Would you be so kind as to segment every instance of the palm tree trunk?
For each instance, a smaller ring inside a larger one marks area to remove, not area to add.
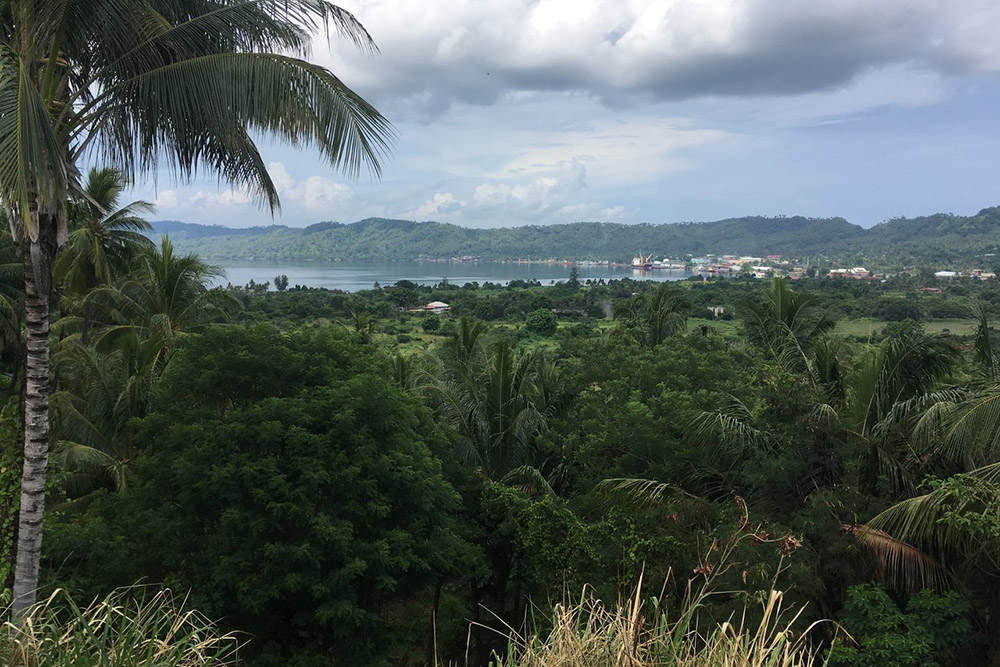
[[[48,407],[49,399],[49,295],[38,291],[32,267],[30,253],[25,252],[25,303],[27,350],[25,369],[26,383],[24,417],[24,457],[21,484],[21,494],[15,576],[13,591],[12,616],[15,622],[20,621],[35,602],[40,560],[49,441]]]

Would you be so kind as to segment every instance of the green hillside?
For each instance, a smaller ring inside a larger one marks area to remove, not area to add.
[[[1000,243],[1000,208],[989,208],[972,217],[941,214],[910,219],[895,219],[866,230],[841,218],[747,217],[702,223],[648,224],[627,225],[603,222],[583,222],[561,225],[474,229],[443,223],[370,218],[351,224],[324,222],[301,228],[274,226],[237,230],[169,221],[154,224],[156,233],[169,233],[178,247],[212,259],[305,260],[384,260],[451,257],[469,255],[489,260],[561,258],[627,260],[638,251],[677,258],[686,254],[728,253],[826,257],[878,263],[970,260],[986,253],[994,253]]]

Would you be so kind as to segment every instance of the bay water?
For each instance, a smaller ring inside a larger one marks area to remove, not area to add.
[[[381,285],[391,285],[401,279],[424,285],[434,285],[446,279],[449,283],[460,285],[471,282],[490,282],[504,284],[516,279],[537,281],[545,285],[569,279],[572,266],[559,263],[384,261],[324,262],[215,262],[227,274],[218,284],[247,285],[252,279],[255,283],[272,282],[277,275],[288,275],[289,288],[296,285],[353,291],[372,288],[377,281]],[[627,278],[664,281],[682,280],[692,275],[688,270],[635,270],[629,267],[617,267],[606,265],[582,265],[576,267],[580,281],[604,279],[605,280]]]

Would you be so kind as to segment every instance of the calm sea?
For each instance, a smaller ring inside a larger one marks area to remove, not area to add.
[[[389,285],[404,279],[415,283],[433,285],[446,279],[451,283],[460,285],[470,282],[506,283],[513,279],[536,280],[545,285],[569,279],[571,267],[560,263],[530,264],[491,262],[457,263],[410,261],[391,262],[348,262],[326,263],[292,262],[285,263],[231,262],[218,263],[227,274],[221,284],[245,285],[252,280],[258,283],[274,280],[277,275],[287,275],[291,286],[297,285],[354,291],[372,288],[376,282],[382,285]],[[692,274],[684,271],[640,271],[625,267],[593,266],[578,266],[578,273],[581,280],[602,278],[606,280],[628,277],[639,279],[666,281],[683,280]]]

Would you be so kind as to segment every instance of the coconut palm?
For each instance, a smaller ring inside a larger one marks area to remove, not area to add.
[[[485,324],[479,319],[463,316],[458,320],[454,332],[443,341],[441,354],[437,356],[437,360],[441,366],[441,373],[463,378],[467,378],[472,372],[472,363],[486,330]]]
[[[912,493],[916,485],[913,463],[919,459],[912,448],[911,441],[915,431],[918,438],[932,425],[935,415],[963,395],[962,390],[944,387],[942,383],[952,372],[959,358],[959,350],[946,339],[926,334],[919,325],[898,328],[877,346],[866,351],[857,369],[849,378],[846,404],[843,411],[847,430],[867,451],[867,462],[862,479],[870,489],[878,478],[885,480],[894,494]]]
[[[159,247],[152,246],[142,249],[135,258],[129,274],[116,285],[92,290],[85,301],[92,309],[96,327],[93,345],[104,351],[111,351],[123,339],[137,338],[142,341],[154,341],[160,351],[155,355],[157,365],[162,366],[176,346],[178,335],[196,331],[208,325],[225,321],[240,308],[240,303],[228,292],[210,287],[211,282],[222,277],[221,270],[204,262],[194,254],[176,255],[168,236],[163,236]]]
[[[100,285],[110,285],[113,278],[120,276],[127,271],[134,256],[141,250],[149,247],[153,244],[144,233],[152,230],[151,225],[140,215],[153,212],[153,203],[137,200],[119,208],[120,197],[126,186],[121,173],[111,168],[92,168],[84,186],[85,200],[69,203],[70,227],[76,218],[76,227],[71,229],[67,244],[57,257],[54,268],[57,281],[71,294],[80,296]]]
[[[67,199],[82,197],[79,163],[94,158],[120,171],[129,182],[168,163],[182,180],[202,169],[251,192],[259,203],[273,211],[279,207],[278,195],[253,137],[280,136],[295,144],[315,146],[330,163],[355,174],[366,164],[376,176],[390,135],[387,121],[332,73],[305,60],[313,31],[331,26],[362,48],[372,49],[372,39],[351,14],[323,0],[165,0],[0,0],[0,197],[24,261],[27,348],[25,404],[25,446],[13,610],[17,618],[33,603],[39,564],[48,450],[49,349],[49,308],[55,252],[67,239]]]
[[[133,337],[121,342],[111,352],[102,352],[71,338],[62,344],[55,357],[66,385],[75,389],[58,391],[52,396],[54,442],[53,449],[54,458],[70,474],[62,485],[71,496],[80,496],[99,488],[124,489],[137,453],[131,421],[148,413],[155,381],[160,369],[156,362],[159,351],[156,341]]]
[[[832,330],[835,323],[820,307],[820,300],[816,295],[792,290],[782,277],[774,277],[764,300],[749,300],[743,304],[744,324],[749,339],[764,349],[768,355],[790,370],[803,371],[809,368],[813,341]]]
[[[442,355],[447,358],[450,350],[465,355],[464,360],[452,359],[443,362],[438,380],[426,386],[438,410],[458,433],[460,440],[460,455],[487,480],[521,484],[551,493],[551,489],[538,469],[533,447],[536,436],[545,429],[561,404],[559,383],[551,363],[538,353],[518,353],[504,340],[485,340],[477,335],[473,349],[465,349],[464,344],[478,327],[459,327],[452,344]]]
[[[995,592],[995,583],[1000,577],[1000,442],[1000,389],[997,385],[995,356],[991,346],[988,316],[980,303],[972,304],[978,325],[972,349],[980,371],[968,389],[932,393],[930,404],[924,408],[911,433],[909,446],[920,458],[935,466],[928,470],[942,477],[923,492],[899,501],[871,520],[863,530],[857,529],[860,543],[870,551],[887,586],[907,593],[920,586],[956,586],[973,601],[988,626],[996,660],[1000,660],[1000,599]],[[915,377],[943,372],[934,368],[935,359],[923,357],[909,360]]]
[[[647,347],[655,347],[671,336],[684,331],[686,327],[686,318],[690,310],[690,303],[667,283],[662,283],[651,291],[634,296],[614,312],[614,318],[618,321],[620,330],[633,337],[641,345]]]
[[[369,343],[376,331],[377,320],[371,313],[352,311],[351,316],[351,320],[347,323],[341,323],[346,329],[354,334],[364,343]]]
[[[153,212],[153,205],[149,202],[138,200],[119,208],[118,203],[126,184],[120,172],[110,168],[92,168],[84,187],[85,197],[82,201],[70,202],[68,214],[71,229],[68,242],[57,257],[54,265],[55,279],[60,283],[70,300],[83,301],[81,338],[84,344],[88,343],[89,327],[89,308],[84,298],[90,290],[102,285],[110,285],[113,278],[119,277],[127,271],[132,260],[140,250],[149,248],[153,242],[143,233],[151,231],[151,225],[139,215]]]
[[[983,379],[994,382],[1000,381],[1000,363],[994,348],[992,332],[990,325],[988,312],[984,304],[974,297],[970,305],[970,312],[977,324],[973,337],[974,355],[979,367],[979,371]]]

